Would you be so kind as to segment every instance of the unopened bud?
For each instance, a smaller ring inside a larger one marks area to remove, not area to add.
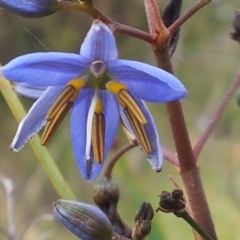
[[[150,203],[146,202],[144,202],[137,211],[135,215],[135,222],[137,222],[139,220],[146,220],[151,221],[154,216],[154,211]]]
[[[94,202],[102,209],[104,209],[112,204],[117,204],[117,203],[119,199],[119,191],[117,183],[112,179],[110,178],[104,177],[101,181],[94,185]]]
[[[1,7],[15,14],[28,18],[36,18],[46,16],[52,14],[61,8],[57,0],[0,0],[0,7]]]
[[[151,221],[154,215],[154,212],[152,207],[150,203],[148,203],[144,202],[140,207],[136,213],[135,216],[135,226],[132,232],[132,239],[137,240],[141,240],[143,239],[150,233],[151,229]]]
[[[182,0],[169,0],[167,4],[164,9],[163,14],[162,20],[165,26],[168,27],[172,25],[179,17],[182,4]],[[173,35],[170,41],[169,48],[169,52],[170,56],[173,55],[174,52],[177,46],[177,45],[179,38],[180,29],[178,29]]]
[[[230,34],[233,40],[238,41],[240,44],[240,11],[239,9],[235,11],[233,15],[233,27],[230,31]]]
[[[66,226],[69,230],[75,234],[75,235],[83,240],[110,240],[112,237],[112,226],[109,220],[105,214],[101,210],[95,206],[88,204],[66,200],[59,200],[53,204],[53,208],[55,216],[60,220],[62,224]]]

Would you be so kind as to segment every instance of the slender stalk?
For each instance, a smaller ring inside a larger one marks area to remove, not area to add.
[[[132,240],[121,235],[116,234],[118,233],[113,233],[112,238],[112,240]]]
[[[215,239],[217,239],[213,223],[203,187],[200,176],[199,170],[196,162],[193,153],[188,133],[186,126],[181,104],[180,101],[174,101],[166,104],[169,120],[171,127],[180,167],[180,172],[187,194],[191,210],[194,218],[199,225],[210,235]],[[166,33],[156,37],[157,41],[152,46],[158,67],[159,67],[173,74],[173,69],[168,51],[169,41],[171,36],[174,32],[177,29],[189,18],[203,6],[207,4],[210,0],[201,0],[186,13],[176,21],[175,25],[170,26],[170,28],[166,30],[164,26],[160,32]],[[154,22],[150,19],[147,19],[149,23]],[[148,14],[147,17],[150,17],[155,14]],[[150,31],[154,26],[149,26]],[[151,0],[149,0],[149,4],[151,4]],[[163,27],[160,24],[159,28]]]
[[[198,157],[204,145],[211,134],[214,128],[218,122],[226,107],[229,101],[240,85],[240,70],[237,75],[233,81],[232,82],[226,93],[216,110],[213,114],[209,121],[207,126],[194,147],[194,152],[195,158],[199,158]]]
[[[179,167],[179,163],[178,158],[177,156],[167,149],[163,148],[163,150],[164,158],[172,164],[177,167]]]
[[[210,212],[201,180],[199,170],[194,157],[185,123],[184,116],[182,110],[181,104],[178,100],[167,104],[167,109],[172,130],[180,167],[180,174],[182,178],[187,194],[192,213],[194,218],[199,225],[210,235],[215,239],[217,238],[211,216]]]
[[[197,223],[187,212],[184,208],[183,210],[181,210],[175,213],[175,214],[177,217],[181,217],[184,220],[195,230],[196,230],[201,237],[206,240],[214,240],[211,236],[204,231]]]
[[[182,25],[193,15],[206,5],[212,1],[213,0],[200,0],[188,10],[182,15],[168,28],[171,34],[172,34]]]
[[[104,173],[104,177],[111,178],[111,174],[114,166],[121,156],[130,150],[137,146],[137,144],[133,144],[131,143],[127,145],[121,149],[114,156],[109,162],[106,168]]]
[[[38,159],[48,176],[61,198],[75,200],[75,197],[70,187],[65,180],[54,162],[47,149],[40,144],[40,140],[39,136],[35,136],[34,138],[30,140],[30,144],[34,152]],[[6,80],[2,77],[0,75],[0,88],[1,92],[13,114],[18,123],[25,117],[26,113],[23,107],[16,94],[13,92],[11,84]]]
[[[13,240],[17,240],[18,238],[16,232],[15,216],[14,213],[15,213],[14,208],[14,196],[13,198],[14,185],[11,179],[10,179],[6,177],[0,172],[0,180],[5,188],[7,205],[7,211],[8,229],[8,233],[9,239]]]
[[[84,12],[91,16],[92,18],[100,20],[106,24],[111,28],[113,32],[115,32],[131,36],[142,40],[147,42],[151,44],[155,41],[154,37],[150,34],[141,30],[132,27],[116,22],[112,20],[106,16],[92,4],[87,3],[83,4],[76,3],[74,2],[62,1],[58,3],[60,4],[62,9],[71,10],[75,10]]]

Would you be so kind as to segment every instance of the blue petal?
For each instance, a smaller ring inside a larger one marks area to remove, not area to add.
[[[79,169],[82,175],[85,180],[93,180],[98,177],[100,173],[103,166],[104,161],[99,165],[91,154],[91,160],[86,160],[85,152],[86,146],[86,132],[87,118],[90,105],[92,100],[93,94],[94,89],[82,89],[78,97],[75,101],[72,109],[71,116],[71,136],[74,153],[75,158]],[[111,147],[117,128],[119,120],[119,110],[118,103],[114,95],[105,91],[100,91],[99,96],[103,102],[106,125],[104,157],[105,161],[108,152]]]
[[[106,61],[116,59],[118,55],[115,41],[114,37],[110,29],[109,29],[107,25],[98,20],[95,20],[92,25],[82,45],[81,44],[80,55],[81,55],[91,59],[91,61],[99,60]]]
[[[181,82],[173,75],[159,68],[143,63],[134,61],[126,60],[116,60],[107,62],[107,67],[110,72],[115,79],[125,84],[135,97],[151,102],[165,102],[172,101],[183,98],[187,95],[187,91]]]
[[[155,123],[151,115],[144,102],[140,100],[136,99],[135,99],[145,116],[148,122],[145,126],[146,131],[148,136],[151,147],[152,150],[150,154],[147,154],[147,157],[152,167],[156,172],[161,171],[163,162],[163,152],[161,147],[159,138]],[[127,118],[124,112],[122,107],[120,107],[120,114],[124,124],[130,133],[135,136],[135,135]]]
[[[30,0],[32,1],[26,0],[0,0],[0,7],[7,9],[9,11],[21,16],[31,18],[35,18],[49,15],[57,11],[60,7],[57,1],[58,0]]]
[[[44,92],[46,89],[46,87],[35,87],[35,86],[24,83],[15,83],[13,86],[13,90],[18,94],[24,97],[29,98],[35,100],[39,98]]]
[[[104,164],[98,164],[94,159],[92,155],[90,160],[86,160],[85,149],[86,151],[86,132],[87,118],[90,104],[92,100],[93,94],[93,89],[81,89],[80,93],[75,101],[71,112],[70,125],[71,133],[71,137],[73,148],[75,159],[80,172],[85,180],[94,180],[99,174]]]
[[[65,88],[63,87],[49,87],[43,94],[33,105],[26,116],[21,122],[18,127],[18,129],[16,134],[11,145],[11,150],[15,151],[19,151],[31,138],[37,134],[46,123],[45,117],[49,109],[63,89]]]
[[[48,53],[34,53],[21,56],[16,58],[11,61],[6,65],[2,67],[2,75],[9,80],[19,82],[24,82],[32,85],[39,86],[63,86],[70,80],[85,73],[89,67],[88,59],[84,57],[77,54],[65,53],[50,52]]]
[[[100,98],[102,99],[104,111],[105,121],[105,144],[104,159],[108,158],[107,157],[107,155],[112,145],[114,138],[116,134],[117,128],[118,127],[120,114],[119,113],[119,104],[117,100],[115,95],[107,91],[104,90],[100,92]]]

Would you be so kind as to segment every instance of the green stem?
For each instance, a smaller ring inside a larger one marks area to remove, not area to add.
[[[62,198],[73,200],[76,199],[70,187],[64,179],[60,172],[49,153],[47,149],[40,144],[40,140],[39,136],[35,136],[34,138],[30,140],[30,144],[35,154],[48,176],[59,195]],[[0,88],[1,92],[13,114],[18,123],[27,115],[22,105],[17,96],[12,89],[12,85],[1,76],[0,75]]]
[[[183,219],[195,230],[196,230],[201,237],[206,240],[215,240],[201,228],[193,218],[189,215],[185,209],[183,209],[179,211],[174,214],[178,217],[184,218]]]

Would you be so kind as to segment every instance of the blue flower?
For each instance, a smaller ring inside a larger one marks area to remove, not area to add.
[[[71,108],[70,127],[71,137],[75,158],[79,169],[84,179],[93,180],[98,176],[102,168],[115,136],[120,116],[127,129],[137,140],[142,150],[146,155],[154,170],[160,171],[162,167],[163,155],[154,121],[143,100],[151,102],[164,102],[173,101],[185,97],[187,93],[186,89],[176,77],[160,69],[141,62],[117,59],[118,55],[114,37],[110,29],[99,20],[95,20],[92,25],[81,47],[79,54],[51,52],[47,53],[35,53],[17,57],[2,68],[2,73],[4,77],[12,81],[21,82],[39,87],[48,87],[39,99],[35,102],[25,118],[21,122],[11,146],[12,151],[17,151],[23,147],[29,139],[35,135],[44,125],[45,127],[41,140],[43,145],[47,143],[67,113]]]
[[[57,0],[0,0],[0,7],[4,8],[13,13],[27,18],[36,18],[46,16],[54,13],[58,10],[61,9]]]

